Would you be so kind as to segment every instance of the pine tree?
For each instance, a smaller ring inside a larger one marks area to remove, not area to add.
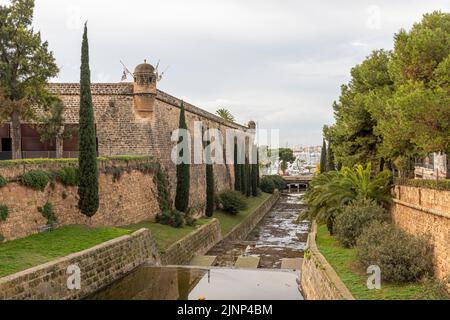
[[[190,164],[183,162],[177,165],[177,171],[176,175],[177,179],[176,195],[175,202],[175,206],[178,211],[185,212],[188,210],[189,202],[190,180]],[[185,111],[184,104],[182,101],[181,107],[179,125],[179,129],[183,130],[187,130],[187,126],[185,116]],[[190,152],[182,149],[178,153],[178,157],[183,157],[185,152]],[[178,142],[179,149],[180,148],[183,137],[181,135]]]
[[[327,160],[326,162],[327,156],[326,157],[327,152],[327,148],[325,139],[324,138],[323,143],[321,155],[320,164],[320,173],[325,173],[326,171],[326,166]]]
[[[215,195],[215,191],[214,172],[213,165],[211,161],[211,153],[210,155],[211,150],[210,149],[206,157],[206,211],[206,216],[208,217],[212,217],[214,212],[215,206],[215,200],[214,202]],[[210,141],[207,142],[210,143]]]
[[[99,174],[97,164],[96,138],[94,112],[93,108],[91,90],[89,59],[89,49],[87,33],[87,24],[85,24],[82,46],[80,85],[80,99],[79,122],[79,183],[78,187],[79,203],[79,208],[82,213],[91,218],[97,212],[99,205]]]

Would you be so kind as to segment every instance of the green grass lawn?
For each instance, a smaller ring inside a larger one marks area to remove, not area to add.
[[[340,247],[335,239],[329,235],[326,226],[323,225],[318,227],[317,240],[317,244],[320,251],[331,265],[353,295],[357,300],[402,300],[425,299],[443,299],[449,297],[443,292],[441,287],[432,281],[421,283],[398,285],[382,283],[382,290],[369,290],[366,285],[368,277],[361,268],[357,264],[355,249],[348,249]]]
[[[221,225],[222,235],[225,236],[229,232],[238,224],[241,222],[258,208],[269,198],[271,197],[271,194],[263,193],[258,197],[248,199],[248,207],[245,211],[241,211],[236,215],[232,215],[228,213],[221,211],[216,211],[213,216],[219,220]]]
[[[134,231],[138,230],[142,228],[146,228],[150,230],[154,239],[157,243],[158,248],[161,253],[164,253],[168,247],[189,234],[199,227],[205,224],[211,220],[204,218],[203,219],[199,219],[194,227],[186,226],[182,228],[174,228],[170,226],[159,224],[155,222],[150,222],[150,221],[124,227],[123,228],[130,231]]]
[[[128,234],[142,228],[147,228],[151,231],[161,253],[164,253],[169,246],[191,233],[197,228],[211,221],[211,219],[203,218],[198,220],[195,227],[186,227],[178,229],[152,222],[144,222],[129,226],[118,228],[89,228],[82,226],[66,226],[55,230],[0,244],[0,277],[2,277],[48,262],[57,258],[66,256],[73,253],[79,252],[115,238]],[[266,200],[271,196],[263,193],[260,197],[248,199],[249,206],[247,210],[240,212],[235,216],[230,215],[223,212],[215,212],[214,217],[220,221],[222,228],[222,233],[226,234],[246,217],[253,212]]]
[[[79,252],[115,238],[128,234],[129,231],[117,228],[96,228],[92,229],[82,226],[65,226],[53,231],[47,232],[8,242],[0,245],[0,277],[2,277],[48,262],[56,258],[63,257],[72,253]]]

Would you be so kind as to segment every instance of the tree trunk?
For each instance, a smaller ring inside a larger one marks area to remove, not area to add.
[[[20,159],[22,158],[21,145],[21,131],[20,116],[18,112],[14,111],[11,116],[12,128],[11,127],[12,148],[12,159]]]
[[[57,135],[56,138],[56,158],[59,159],[63,158],[63,140],[62,135],[64,131],[64,126],[61,126],[60,131]]]

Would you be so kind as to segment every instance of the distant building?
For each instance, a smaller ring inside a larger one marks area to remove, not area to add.
[[[415,167],[415,179],[450,179],[450,158],[448,155],[440,153],[435,153],[427,156],[417,163]]]

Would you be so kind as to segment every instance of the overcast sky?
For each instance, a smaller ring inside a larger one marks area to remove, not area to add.
[[[92,82],[119,82],[123,70],[119,61],[123,60],[131,71],[146,58],[153,64],[161,59],[161,69],[170,68],[158,86],[162,90],[212,112],[221,107],[229,109],[242,124],[254,119],[263,128],[280,129],[281,145],[320,145],[322,125],[333,123],[332,102],[338,98],[341,84],[348,82],[351,67],[362,61],[372,50],[380,48],[392,49],[393,35],[402,27],[408,29],[425,13],[435,10],[450,11],[450,0],[349,1],[233,0],[117,0],[36,0],[35,19],[34,24],[53,50],[61,70],[57,82],[79,82],[80,51],[83,21],[88,20],[91,58]],[[8,0],[0,0],[4,4]]]

